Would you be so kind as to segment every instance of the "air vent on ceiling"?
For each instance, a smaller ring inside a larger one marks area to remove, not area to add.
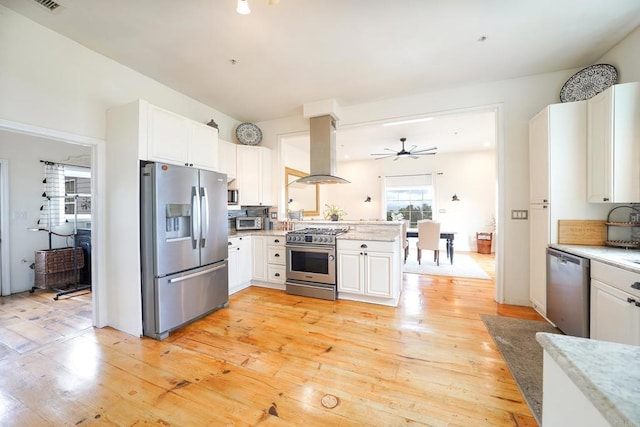
[[[45,7],[51,11],[53,11],[61,5],[52,0],[33,0],[37,3]]]

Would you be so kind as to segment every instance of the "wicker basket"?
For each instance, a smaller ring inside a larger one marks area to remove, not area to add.
[[[35,251],[35,273],[40,274],[60,273],[61,272],[72,271],[76,268],[81,269],[84,265],[84,253],[81,247],[76,248],[77,266],[74,262],[73,248],[66,248],[45,250]]]
[[[476,233],[477,237],[477,252],[481,254],[491,254],[492,240],[492,233]]]
[[[34,287],[42,289],[46,289],[59,286],[67,285],[71,285],[75,283],[75,271],[72,270],[68,271],[53,273],[44,274],[40,273],[35,273],[34,280]],[[78,271],[78,278],[80,273]]]

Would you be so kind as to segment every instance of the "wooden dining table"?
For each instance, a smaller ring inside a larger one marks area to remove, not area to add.
[[[446,251],[447,257],[452,265],[453,264],[454,246],[454,239],[456,232],[448,231],[440,231],[440,239],[446,239]],[[407,228],[406,238],[411,238],[409,237],[418,238],[418,229]]]

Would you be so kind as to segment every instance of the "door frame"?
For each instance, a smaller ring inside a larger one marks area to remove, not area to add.
[[[5,159],[0,159],[0,236],[1,240],[0,245],[0,296],[5,296],[10,294],[10,252],[8,248],[10,248],[9,205],[9,161]]]
[[[105,140],[32,125],[3,119],[0,118],[0,130],[43,138],[61,142],[91,147],[92,193],[92,304],[93,327],[106,327],[108,317],[106,288],[105,284],[105,250],[104,246],[105,226],[105,207],[103,202],[105,193],[105,163],[106,157]],[[7,266],[2,265],[3,290],[5,286],[4,278],[10,274],[7,257]],[[8,221],[3,210],[3,222]],[[7,205],[3,203],[3,209],[8,209]],[[3,263],[5,256],[4,250],[2,256]],[[3,175],[7,169],[3,167]],[[3,192],[3,198],[7,193]]]

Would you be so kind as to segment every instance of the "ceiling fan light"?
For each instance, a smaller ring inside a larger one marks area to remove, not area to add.
[[[238,0],[237,3],[237,11],[239,14],[246,15],[251,13],[248,3],[248,0]]]

